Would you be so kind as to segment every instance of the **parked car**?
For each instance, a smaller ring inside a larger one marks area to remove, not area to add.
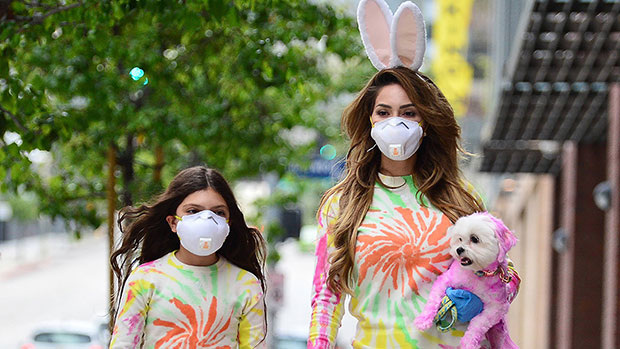
[[[273,349],[307,349],[307,337],[298,336],[290,335],[276,335],[274,339]]]
[[[47,323],[41,324],[34,329],[28,339],[21,345],[20,349],[104,349],[105,337],[97,325],[87,322],[65,321],[59,322]]]

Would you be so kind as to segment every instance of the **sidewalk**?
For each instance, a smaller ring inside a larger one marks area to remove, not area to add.
[[[81,321],[90,322],[101,318],[107,312],[109,300],[108,289],[109,268],[107,246],[107,239],[104,235],[85,234],[82,239],[76,240],[66,234],[53,233],[0,243],[0,307],[7,316],[0,316],[0,348],[15,348],[30,335],[31,331],[42,323],[69,321]]]
[[[62,233],[47,233],[45,234],[0,242],[0,281],[15,277],[32,270],[36,269],[54,257],[67,253],[70,249],[74,249],[88,240],[92,240],[94,237],[92,233],[83,235],[80,240],[76,240],[68,234]]]
[[[277,246],[282,258],[276,268],[284,274],[284,298],[282,307],[278,309],[274,329],[276,334],[282,336],[290,336],[300,338],[307,338],[311,316],[311,302],[312,286],[315,264],[315,258],[314,253],[300,250],[298,241],[290,240]],[[338,332],[338,343],[340,348],[351,348],[351,341],[354,335],[357,321],[348,313],[348,300],[347,302],[341,326]]]

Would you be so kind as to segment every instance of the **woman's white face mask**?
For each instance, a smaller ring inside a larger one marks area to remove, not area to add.
[[[389,158],[393,160],[400,161],[409,159],[419,149],[424,132],[422,128],[418,122],[410,120],[397,116],[393,116],[381,121],[375,123],[372,128],[371,132],[371,136],[376,143],[382,153]]]
[[[187,250],[193,254],[199,256],[207,256],[212,254],[221,248],[229,233],[230,228],[225,217],[220,216],[209,210],[205,210],[197,213],[181,217],[175,216],[179,221],[176,226],[177,233],[179,237],[181,245]]]

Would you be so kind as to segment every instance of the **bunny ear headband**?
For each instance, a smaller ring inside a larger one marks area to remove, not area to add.
[[[404,66],[417,71],[422,64],[426,45],[426,33],[424,21],[421,12],[417,6],[409,1],[401,3],[394,16],[384,0],[361,0],[358,6],[357,16],[359,29],[366,52],[374,67],[380,70],[400,66]]]

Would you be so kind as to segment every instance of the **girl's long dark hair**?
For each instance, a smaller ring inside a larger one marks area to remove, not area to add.
[[[233,264],[254,274],[260,281],[264,293],[265,291],[265,277],[263,271],[266,250],[264,238],[257,228],[247,226],[243,213],[239,209],[237,202],[230,187],[222,175],[215,170],[201,166],[197,166],[183,170],[175,176],[164,193],[155,198],[152,203],[144,204],[136,208],[128,207],[122,210],[117,223],[122,233],[122,242],[119,248],[111,254],[110,262],[117,279],[117,300],[113,305],[111,320],[114,323],[119,301],[122,296],[124,285],[131,271],[138,265],[155,260],[173,251],[179,249],[180,243],[178,236],[172,232],[166,220],[167,216],[176,215],[176,209],[187,196],[197,191],[211,188],[220,194],[224,199],[229,209],[230,215],[230,232],[221,249],[216,253]]]

